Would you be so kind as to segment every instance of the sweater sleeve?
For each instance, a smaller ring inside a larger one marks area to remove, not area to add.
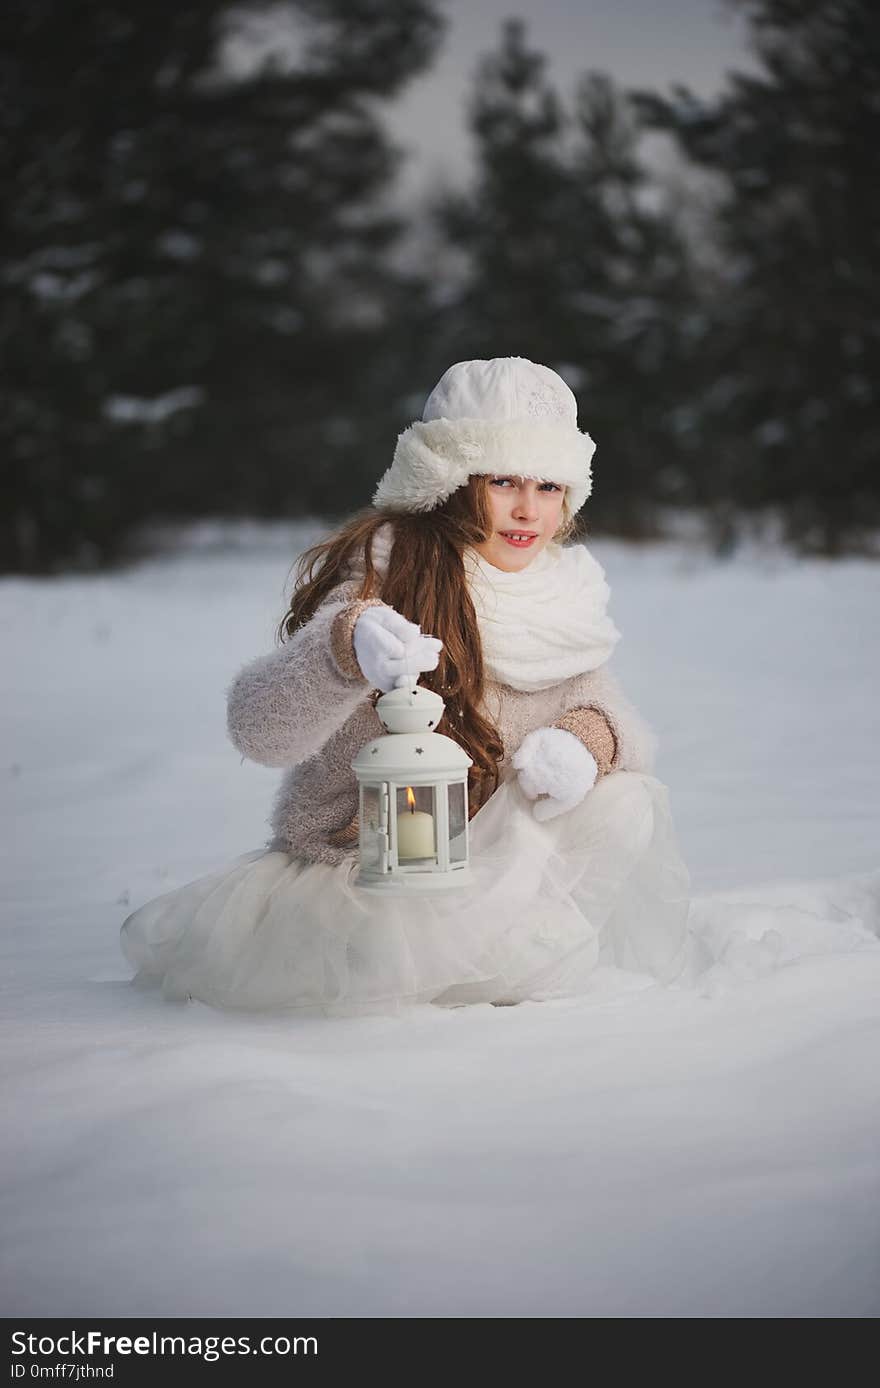
[[[630,770],[650,773],[653,769],[656,752],[656,738],[650,727],[623,693],[616,678],[606,666],[571,679],[566,693],[563,712],[553,725],[575,733],[594,756],[600,775],[616,770]]]
[[[272,768],[295,766],[312,756],[346,721],[370,690],[358,665],[352,639],[356,620],[368,606],[384,606],[380,599],[353,599],[336,589],[280,649],[260,657],[240,670],[227,691],[227,726],[230,739],[244,757]]]
[[[598,778],[616,769],[619,762],[619,751],[617,739],[606,715],[598,707],[582,706],[571,709],[555,720],[552,726],[573,733],[591,754],[596,762]]]

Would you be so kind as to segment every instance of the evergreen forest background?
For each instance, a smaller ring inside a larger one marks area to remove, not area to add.
[[[598,443],[589,530],[638,538],[661,534],[671,515],[696,513],[721,552],[768,518],[799,552],[875,554],[880,520],[880,99],[880,20],[873,0],[727,0],[747,20],[754,68],[729,74],[719,96],[623,89],[602,71],[585,70],[571,92],[556,91],[528,23],[511,17],[476,67],[467,113],[476,173],[468,187],[437,187],[425,204],[402,212],[391,196],[406,151],[389,140],[381,112],[437,58],[446,26],[442,4],[427,0],[296,0],[272,6],[300,35],[295,52],[272,54],[246,74],[224,62],[231,35],[268,8],[251,0],[186,0],[172,7],[127,0],[7,0],[0,67],[2,438],[0,566],[5,573],[48,573],[124,562],[158,523],[208,517],[342,517],[368,504],[400,431],[419,414],[429,389],[454,360],[523,355],[559,370],[578,396],[581,423]],[[662,180],[643,151],[661,136],[675,152],[681,177]]]

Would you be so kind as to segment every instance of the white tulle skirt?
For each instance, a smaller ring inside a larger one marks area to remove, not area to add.
[[[509,1003],[571,996],[587,991],[599,963],[672,981],[684,966],[690,879],[676,844],[666,788],[656,777],[621,771],[601,779],[578,807],[548,822],[539,822],[515,780],[505,780],[470,822],[471,886],[448,891],[369,893],[354,886],[356,855],[336,865],[303,862],[287,852],[264,849],[245,854],[226,868],[156,898],[131,914],[121,927],[122,948],[140,984],[158,984],[167,999],[196,999],[218,1007],[291,1010],[337,1015],[396,1012],[403,1005],[428,1002],[448,1006],[471,1002]]]

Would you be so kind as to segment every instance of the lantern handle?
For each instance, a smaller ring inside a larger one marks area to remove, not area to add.
[[[396,677],[394,683],[394,689],[401,689],[406,688],[413,690],[417,688],[419,683],[418,676],[410,674],[404,674]]]

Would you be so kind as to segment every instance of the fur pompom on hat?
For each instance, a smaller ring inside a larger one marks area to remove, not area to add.
[[[535,478],[567,485],[570,513],[577,513],[592,490],[591,461],[596,446],[589,434],[578,430],[576,397],[561,377],[550,368],[519,357],[463,361],[450,366],[427,398],[421,421],[415,421],[399,435],[392,463],[378,483],[372,505],[397,510],[423,512],[438,506],[474,474],[499,474]]]

